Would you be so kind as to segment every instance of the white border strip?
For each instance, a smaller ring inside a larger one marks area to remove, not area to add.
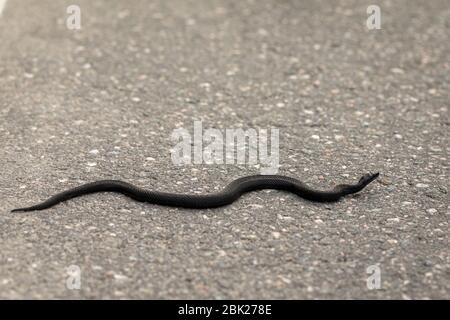
[[[1,16],[4,9],[6,5],[7,0],[0,0],[0,16]]]

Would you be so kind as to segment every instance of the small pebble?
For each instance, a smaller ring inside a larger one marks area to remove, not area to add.
[[[397,74],[403,74],[404,72],[405,71],[399,68],[392,68],[391,71],[392,73]]]
[[[119,274],[114,274],[113,276],[115,280],[122,281],[129,279],[127,278],[129,277]]]

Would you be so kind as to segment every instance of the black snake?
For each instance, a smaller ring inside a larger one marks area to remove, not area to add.
[[[256,190],[269,189],[274,189],[288,191],[308,200],[320,202],[333,202],[338,200],[343,196],[356,193],[360,191],[379,176],[379,173],[363,175],[356,184],[342,184],[338,185],[329,191],[321,191],[310,188],[300,181],[294,178],[277,175],[258,175],[239,178],[233,181],[229,184],[220,192],[212,194],[200,195],[176,194],[147,190],[122,181],[112,180],[105,180],[89,183],[64,191],[53,196],[43,202],[33,206],[11,210],[11,212],[41,210],[46,209],[66,200],[88,194],[100,192],[115,192],[123,194],[137,201],[168,206],[198,209],[213,208],[227,205],[232,203],[245,193]]]

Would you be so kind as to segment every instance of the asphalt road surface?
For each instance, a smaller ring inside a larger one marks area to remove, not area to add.
[[[0,27],[0,298],[286,298],[397,298],[401,299],[450,298],[449,205],[450,7],[448,1],[376,1],[381,10],[381,30],[368,30],[366,9],[374,1],[215,1],[9,0],[4,4]],[[366,172],[381,171],[380,179],[359,194],[333,204],[311,203],[285,192],[265,191],[250,193],[228,207],[201,211],[171,208],[139,203],[115,194],[96,194],[72,200],[45,211],[11,214],[13,208],[34,204],[61,190],[97,179],[121,179],[153,189],[190,193],[206,193],[218,190],[235,178],[260,172],[258,165],[219,165],[197,164],[177,166],[171,160],[172,133],[177,127],[192,130],[194,120],[201,120],[205,128],[279,129],[280,174],[294,176],[318,188],[328,188],[337,183],[353,182]],[[75,2],[81,8],[81,30],[68,29],[66,8]]]

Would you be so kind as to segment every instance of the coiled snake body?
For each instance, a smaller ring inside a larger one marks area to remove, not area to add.
[[[43,202],[33,206],[11,210],[12,212],[41,210],[49,208],[61,202],[84,195],[100,192],[114,192],[123,194],[137,201],[168,206],[198,209],[213,208],[223,206],[230,204],[236,200],[243,194],[254,190],[273,189],[288,191],[308,200],[320,202],[333,202],[338,200],[343,196],[359,192],[367,185],[378,177],[379,173],[373,174],[366,174],[355,184],[344,184],[338,185],[329,191],[324,191],[314,190],[295,178],[277,175],[258,175],[239,178],[233,181],[220,192],[212,194],[200,195],[177,194],[154,191],[144,189],[122,181],[112,180],[105,180],[89,183],[64,191],[53,196]]]

